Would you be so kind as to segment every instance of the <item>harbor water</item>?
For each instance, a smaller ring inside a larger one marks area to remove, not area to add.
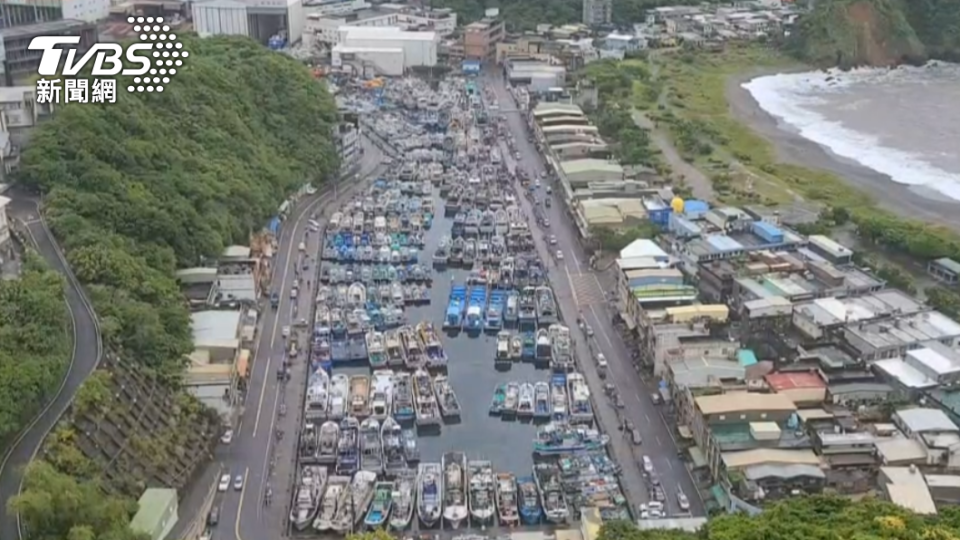
[[[468,459],[486,459],[491,461],[496,471],[513,473],[519,476],[530,475],[533,464],[533,440],[536,436],[536,425],[529,420],[506,419],[488,414],[496,386],[512,381],[525,382],[550,381],[550,369],[536,369],[531,362],[512,362],[509,370],[501,371],[499,366],[495,369],[496,335],[488,332],[475,337],[460,331],[454,338],[447,334],[441,336],[448,359],[448,375],[461,406],[461,416],[455,423],[445,420],[439,428],[434,426],[418,428],[421,462],[440,462],[443,452],[463,451]],[[414,325],[422,321],[431,321],[439,329],[442,325],[451,288],[455,284],[464,285],[469,270],[449,269],[435,270],[430,303],[422,306],[409,306],[405,309],[407,324]],[[444,204],[435,187],[433,195],[434,206],[437,210],[431,229],[426,231],[425,246],[420,255],[420,263],[430,266],[430,260],[442,237],[450,234],[454,219],[443,216]],[[334,364],[333,373],[358,374],[370,374],[369,364],[352,365]]]

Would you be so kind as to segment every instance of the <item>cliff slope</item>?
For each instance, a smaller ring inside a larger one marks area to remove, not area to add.
[[[838,66],[846,68],[865,65],[876,66],[892,66],[904,63],[919,63],[932,58],[951,60],[960,58],[960,0],[818,0],[810,12],[801,17],[790,41],[793,50],[803,59],[820,66]]]

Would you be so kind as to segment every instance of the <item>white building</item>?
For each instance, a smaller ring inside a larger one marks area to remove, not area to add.
[[[334,45],[331,54],[331,66],[338,68],[351,65],[364,77],[376,75],[387,76],[402,76],[405,68],[405,57],[403,48],[348,47],[342,44]],[[372,68],[372,72],[362,70],[368,70]]]
[[[81,20],[87,22],[95,22],[108,18],[111,5],[110,0],[3,0],[0,4],[0,17],[5,28],[34,24],[42,22],[69,19]]]
[[[192,7],[195,29],[202,38],[217,35],[246,35],[262,43],[267,43],[270,38],[276,35],[284,35],[290,45],[299,42],[303,34],[304,22],[303,5],[302,0],[207,0],[193,3]],[[241,7],[245,11],[241,15]]]
[[[202,38],[218,35],[233,35],[248,36],[249,33],[246,4],[233,0],[209,0],[211,1],[193,3],[192,9],[194,26],[198,34]]]
[[[321,10],[311,12],[305,16],[304,34],[310,36],[312,42],[332,46],[342,43],[342,35],[340,29],[347,26],[351,27],[374,28],[394,27],[407,31],[431,31],[442,37],[452,34],[456,28],[457,17],[456,13],[445,10],[436,10],[428,12],[406,13],[398,11],[388,12],[369,17],[351,20],[341,14],[329,13]]]
[[[349,49],[351,55],[366,55],[365,49],[377,50],[376,54],[380,55],[381,61],[394,63],[400,61],[404,70],[414,67],[426,66],[431,67],[437,65],[437,51],[440,37],[434,32],[408,32],[396,27],[371,28],[346,26],[339,29],[341,50]],[[402,58],[396,53],[398,49],[402,51]]]

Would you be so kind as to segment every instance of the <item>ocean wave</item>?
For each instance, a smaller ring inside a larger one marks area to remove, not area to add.
[[[888,176],[897,183],[928,188],[960,202],[960,174],[943,170],[925,161],[924,156],[883,145],[878,137],[851,129],[808,108],[820,102],[818,95],[845,92],[853,85],[894,83],[907,80],[920,84],[928,84],[926,68],[901,68],[896,70],[876,69],[859,69],[848,72],[828,71],[781,74],[756,78],[740,85],[750,93],[764,111],[796,129],[802,137],[825,147],[835,154]],[[940,64],[935,69],[949,71],[953,75],[960,72],[960,66]],[[854,107],[857,100],[851,96],[851,103]]]

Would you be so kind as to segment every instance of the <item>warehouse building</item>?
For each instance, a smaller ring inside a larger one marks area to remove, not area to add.
[[[279,38],[282,44],[291,44],[299,42],[303,33],[304,17],[302,0],[245,0],[241,2],[233,0],[207,0],[193,3],[192,8],[194,27],[200,37],[208,37],[218,35],[246,35],[263,44],[272,43]]]
[[[434,32],[409,32],[396,27],[371,28],[363,27],[344,26],[339,29],[340,37],[339,44],[333,48],[332,64],[336,67],[352,65],[356,68],[361,69],[371,66],[383,75],[400,75],[406,70],[416,67],[432,67],[437,65],[437,52],[439,41],[438,35]]]

